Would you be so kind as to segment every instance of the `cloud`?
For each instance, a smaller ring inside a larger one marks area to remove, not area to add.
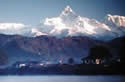
[[[22,30],[23,32],[26,26],[27,27],[26,25],[19,23],[0,23],[0,33],[5,34],[22,34]]]
[[[14,35],[21,35],[25,36],[32,37],[43,35],[48,35],[46,33],[42,33],[38,27],[36,26],[27,25],[20,23],[0,23],[0,34]]]
[[[15,30],[24,28],[26,26],[24,24],[16,23],[0,23],[0,30],[7,30],[8,29],[9,30],[14,29]]]

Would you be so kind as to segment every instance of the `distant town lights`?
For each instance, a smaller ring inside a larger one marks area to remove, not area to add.
[[[25,67],[27,65],[25,64],[21,64],[19,65],[20,69],[21,67]]]
[[[42,63],[38,64],[41,66],[44,66],[44,64]]]
[[[96,59],[96,64],[100,64],[100,59]]]

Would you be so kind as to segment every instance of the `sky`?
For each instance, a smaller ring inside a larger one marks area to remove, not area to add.
[[[68,5],[70,5],[75,12],[81,16],[85,17],[92,18],[99,20],[102,20],[107,14],[118,15],[125,16],[125,4],[124,6],[125,0],[0,0],[0,23],[21,23],[33,25],[37,25],[40,24],[40,20],[45,19],[47,17],[54,17],[59,15],[64,8]]]

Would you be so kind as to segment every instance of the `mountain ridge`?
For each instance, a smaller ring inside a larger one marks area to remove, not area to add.
[[[58,16],[54,17],[47,17],[44,19],[42,19],[39,25],[27,25],[20,23],[0,23],[0,34],[16,35],[20,35],[28,37],[35,37],[43,35],[53,36],[59,38],[67,37],[70,36],[70,37],[77,36],[85,36],[96,39],[105,41],[108,40],[112,40],[112,39],[120,37],[125,36],[125,16],[113,15],[109,14],[104,18],[101,20],[105,20],[101,22],[95,19],[93,19],[78,15],[76,11],[75,13],[72,8],[69,5],[65,7]]]
[[[1,48],[8,54],[10,62],[20,61],[27,60],[27,61],[30,60],[44,61],[54,63],[58,63],[59,60],[63,60],[64,63],[66,63],[69,58],[73,58],[76,62],[76,63],[80,63],[81,62],[81,58],[86,57],[90,54],[89,53],[90,48],[91,48],[96,45],[102,45],[110,49],[111,50],[113,50],[113,53],[119,53],[119,50],[115,50],[118,49],[116,45],[115,47],[113,46],[117,44],[112,44],[111,46],[112,41],[106,42],[98,40],[95,40],[86,36],[72,37],[57,38],[53,36],[46,36],[30,37],[25,37],[17,35],[6,35],[0,34],[0,48]],[[118,45],[120,44],[119,42]]]

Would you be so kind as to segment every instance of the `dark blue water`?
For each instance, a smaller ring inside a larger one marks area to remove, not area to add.
[[[123,76],[0,76],[0,82],[125,82],[125,77]]]

